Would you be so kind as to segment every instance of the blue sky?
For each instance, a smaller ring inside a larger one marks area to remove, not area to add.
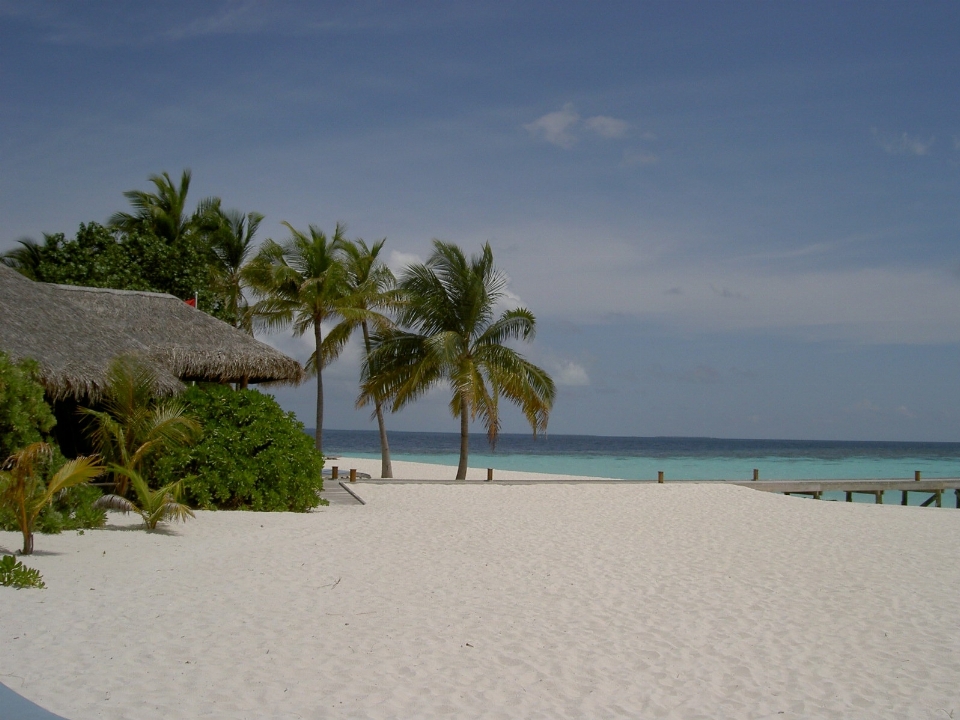
[[[44,232],[74,233],[79,222],[101,221],[124,206],[123,190],[146,187],[149,174],[193,169],[192,199],[219,194],[227,206],[266,214],[260,237],[285,238],[281,221],[332,229],[337,220],[368,241],[385,237],[393,267],[427,255],[431,237],[458,242],[471,252],[489,239],[499,265],[511,278],[511,297],[536,313],[540,333],[524,352],[553,372],[560,388],[549,430],[556,433],[834,439],[957,440],[960,423],[960,96],[958,92],[960,3],[858,2],[416,3],[33,3],[0,1],[0,251]],[[354,410],[359,350],[355,347],[325,373],[328,428],[371,428],[366,412]],[[440,391],[388,420],[395,430],[457,430]],[[310,423],[314,388],[278,390],[280,401]],[[269,341],[302,359],[310,351],[306,342],[281,336]],[[524,431],[522,417],[509,411],[505,430]]]

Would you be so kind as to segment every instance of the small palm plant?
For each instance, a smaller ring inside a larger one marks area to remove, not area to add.
[[[122,356],[115,359],[109,368],[102,409],[81,408],[80,412],[92,419],[90,437],[100,453],[109,465],[109,470],[113,477],[116,494],[126,496],[131,480],[131,473],[139,473],[145,460],[168,448],[192,444],[199,433],[199,424],[186,414],[182,404],[173,399],[157,399],[155,393],[156,375],[150,368],[131,357]]]
[[[0,506],[12,510],[23,536],[23,546],[21,554],[28,555],[33,553],[33,527],[42,510],[59,492],[88,481],[100,475],[106,469],[93,457],[81,457],[68,461],[44,484],[43,477],[53,458],[53,451],[49,443],[35,442],[10,456],[0,469]]]
[[[117,494],[108,494],[101,497],[94,503],[95,507],[119,511],[125,513],[134,512],[141,516],[148,530],[155,530],[158,523],[169,520],[186,522],[187,517],[195,517],[193,511],[186,505],[179,502],[182,489],[182,480],[168,484],[156,490],[151,490],[142,476],[134,470],[118,466],[110,466],[112,471],[127,477],[136,497],[136,502]]]

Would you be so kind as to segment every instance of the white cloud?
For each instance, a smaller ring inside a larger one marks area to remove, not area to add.
[[[586,386],[590,384],[590,379],[586,370],[582,365],[572,361],[554,361],[552,364],[551,373],[557,386]]]
[[[535,137],[540,137],[548,142],[567,149],[571,147],[577,142],[576,137],[568,131],[579,122],[580,116],[575,110],[572,103],[566,103],[561,110],[546,114],[534,121],[523,126],[527,130]]]
[[[426,261],[416,254],[403,252],[392,250],[386,263],[387,265],[394,274],[399,276],[408,266],[415,264],[422,264]]]
[[[665,236],[613,229],[537,223],[506,228],[483,228],[477,236],[497,238],[499,244],[517,243],[520,249],[508,259],[512,285],[522,292],[524,303],[541,321],[560,319],[576,323],[610,323],[618,317],[652,322],[693,332],[772,331],[810,341],[835,341],[869,344],[939,344],[960,342],[960,282],[949,266],[892,265],[884,267],[832,267],[827,256],[814,267],[795,266],[742,255],[720,261],[673,254],[668,229]],[[551,252],[545,255],[541,247],[549,240]]]
[[[897,155],[909,155],[922,156],[927,155],[935,140],[932,135],[927,141],[917,136],[912,136],[905,132],[899,135],[883,133],[876,128],[872,128],[872,132],[877,142],[888,154]]]
[[[604,138],[613,139],[625,137],[630,124],[622,120],[606,116],[595,116],[585,120],[585,126],[592,131]]]
[[[660,160],[657,156],[651,153],[635,150],[625,150],[620,163],[621,167],[629,167],[641,165],[650,165],[655,164]]]

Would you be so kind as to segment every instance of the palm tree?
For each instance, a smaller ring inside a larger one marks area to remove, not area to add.
[[[41,264],[47,255],[58,248],[62,235],[44,233],[44,243],[40,244],[30,238],[22,238],[18,242],[21,247],[12,249],[0,256],[0,260],[3,264],[16,270],[31,280],[41,280]]]
[[[396,309],[399,305],[399,295],[395,288],[396,280],[389,268],[377,258],[386,240],[382,240],[369,247],[363,239],[345,242],[342,248],[349,295],[345,299],[344,320],[330,331],[327,339],[329,346],[337,355],[347,340],[358,327],[362,330],[365,352],[368,358],[372,349],[370,331],[371,323],[378,332],[387,332],[394,324],[379,310]],[[393,478],[392,465],[381,400],[374,398],[375,412],[379,431],[382,461],[381,478]]]
[[[318,227],[311,225],[307,234],[284,222],[292,235],[283,245],[267,239],[245,274],[256,294],[262,298],[253,309],[258,322],[268,328],[282,328],[292,324],[295,335],[300,336],[312,330],[316,346],[307,363],[307,371],[317,376],[316,423],[315,445],[318,451],[322,452],[323,400],[322,370],[336,355],[329,342],[325,350],[321,323],[341,319],[344,300],[349,291],[341,254],[345,241],[345,227],[338,222],[333,236],[329,237]]]
[[[123,193],[133,206],[135,213],[116,212],[107,222],[112,229],[130,233],[146,229],[152,231],[155,235],[171,244],[177,243],[189,229],[193,218],[186,213],[186,199],[191,180],[191,172],[186,168],[182,173],[179,186],[175,186],[169,174],[165,171],[160,175],[152,175],[149,179],[156,188],[156,192],[152,193],[138,190],[131,190]]]
[[[125,513],[134,512],[140,515],[149,530],[155,530],[158,523],[169,519],[185,522],[188,517],[195,517],[193,511],[186,505],[179,502],[179,498],[182,492],[182,480],[176,481],[156,490],[151,490],[141,474],[131,469],[112,465],[111,470],[128,478],[136,496],[136,502],[116,494],[103,495],[95,501],[94,507],[119,511]]]
[[[245,214],[235,210],[221,211],[218,198],[215,207],[201,211],[206,219],[203,226],[209,233],[213,258],[212,268],[214,288],[223,300],[226,317],[234,326],[252,335],[253,331],[250,307],[244,295],[245,281],[243,270],[251,256],[254,245],[254,237],[264,216],[256,211]]]
[[[495,444],[500,428],[498,403],[501,396],[518,405],[526,417],[535,435],[546,428],[556,390],[549,375],[503,343],[513,340],[531,340],[535,333],[535,317],[524,307],[504,312],[494,321],[495,306],[506,286],[506,278],[494,268],[492,251],[488,242],[469,262],[457,245],[434,240],[434,250],[427,262],[407,267],[399,283],[405,299],[399,314],[399,324],[413,331],[391,330],[374,338],[374,349],[365,363],[359,403],[388,398],[394,413],[445,380],[453,391],[449,407],[453,415],[460,418],[461,443],[457,479],[466,479],[469,444],[469,421],[479,417],[485,426],[491,446]]]
[[[44,484],[42,477],[44,468],[52,461],[53,453],[51,446],[43,442],[35,442],[9,457],[0,469],[0,507],[12,510],[23,536],[23,546],[21,554],[28,555],[33,553],[33,528],[36,520],[43,509],[59,492],[88,481],[102,473],[104,469],[95,458],[81,457],[68,461]]]
[[[175,399],[158,400],[155,395],[156,376],[151,369],[128,355],[115,358],[108,369],[107,386],[102,403],[103,409],[80,408],[80,412],[92,419],[91,439],[110,467],[117,493],[122,496],[127,492],[131,474],[140,472],[145,459],[168,448],[193,443],[200,429],[196,420],[186,415],[182,404]]]

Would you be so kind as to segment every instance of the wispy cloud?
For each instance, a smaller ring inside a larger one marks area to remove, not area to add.
[[[175,40],[199,36],[250,34],[260,31],[267,25],[267,21],[262,11],[262,4],[253,0],[246,0],[238,2],[228,2],[218,11],[212,14],[194,19],[185,24],[171,29],[164,33],[166,37]]]
[[[616,118],[605,116],[595,116],[586,119],[584,123],[587,129],[604,138],[613,139],[621,138],[625,136],[630,126],[627,122]]]
[[[578,140],[575,130],[584,130],[605,139],[620,139],[626,136],[630,127],[630,123],[617,118],[600,115],[590,117],[582,120],[572,103],[566,103],[560,110],[549,113],[523,126],[531,135],[563,148],[568,149],[574,146]]]
[[[575,110],[572,103],[566,103],[561,110],[546,114],[534,121],[523,126],[527,130],[535,137],[539,137],[550,143],[566,149],[571,148],[578,140],[570,131],[580,121],[580,116]]]
[[[726,299],[743,300],[748,300],[747,296],[740,292],[732,290],[726,287],[718,287],[712,284],[711,283],[710,288],[713,293],[719,297]]]
[[[922,156],[927,155],[936,140],[933,136],[925,140],[918,136],[912,136],[905,132],[899,135],[881,132],[876,128],[872,128],[872,133],[879,146],[887,153],[893,155],[907,155]]]
[[[621,167],[632,167],[642,165],[650,165],[658,163],[659,159],[657,155],[643,151],[635,150],[625,150],[620,163]]]

